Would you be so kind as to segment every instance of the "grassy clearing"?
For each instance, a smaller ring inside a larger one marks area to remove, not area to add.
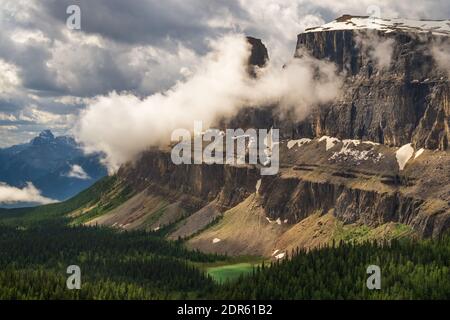
[[[238,279],[242,275],[251,274],[255,265],[250,263],[238,263],[240,264],[226,265],[218,267],[207,268],[207,274],[211,276],[213,280],[219,283],[223,283],[233,281]]]
[[[197,266],[205,271],[209,275],[218,283],[231,282],[238,279],[242,275],[251,274],[253,270],[256,266],[260,265],[264,262],[268,262],[266,258],[251,256],[241,256],[237,257],[231,257],[225,260],[209,263],[197,264]]]

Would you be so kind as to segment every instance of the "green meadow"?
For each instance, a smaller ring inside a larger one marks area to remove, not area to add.
[[[253,268],[257,265],[249,263],[238,263],[236,264],[219,266],[217,267],[211,267],[207,269],[207,273],[218,283],[223,283],[231,281],[238,279],[240,275],[252,274]]]

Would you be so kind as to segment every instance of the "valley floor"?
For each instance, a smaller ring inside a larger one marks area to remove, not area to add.
[[[228,257],[187,250],[180,241],[167,241],[157,234],[142,231],[118,232],[108,228],[52,225],[46,225],[39,227],[0,227],[0,299],[7,299],[450,299],[450,239],[418,241],[404,240],[381,244],[370,243],[352,244],[342,242],[334,247],[296,251],[281,261],[272,262],[254,257]],[[367,267],[374,264],[379,265],[382,271],[382,290],[369,291],[366,286]],[[69,265],[78,265],[81,270],[81,290],[68,290],[66,286],[68,275],[66,270]]]

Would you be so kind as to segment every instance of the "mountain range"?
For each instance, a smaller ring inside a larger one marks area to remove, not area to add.
[[[431,30],[423,20],[420,28],[408,21],[392,21],[362,17],[344,16],[321,28],[308,30],[298,36],[296,58],[304,52],[319,60],[333,62],[343,78],[343,96],[330,103],[318,106],[306,119],[298,121],[281,116],[277,105],[245,108],[232,118],[217,123],[222,128],[280,128],[280,173],[275,176],[260,176],[258,167],[248,165],[173,165],[169,149],[152,149],[142,153],[134,162],[123,166],[115,176],[103,184],[104,191],[96,199],[75,198],[70,206],[70,215],[77,223],[109,226],[123,230],[156,230],[167,228],[166,236],[170,239],[185,239],[188,247],[207,252],[236,255],[255,255],[280,258],[295,247],[310,248],[327,245],[333,241],[353,238],[357,240],[404,237],[439,237],[450,228],[450,155],[448,151],[450,111],[450,90],[447,73],[431,55],[430,48],[448,38],[446,24],[431,22]],[[249,38],[252,49],[249,64],[263,68],[269,58],[268,51],[260,40]],[[382,64],[372,50],[389,43],[389,61]],[[258,75],[250,68],[251,76]]]
[[[333,64],[343,84],[339,98],[317,105],[305,118],[286,117],[281,105],[254,106],[241,109],[229,119],[218,119],[215,127],[224,132],[229,128],[280,129],[278,175],[261,176],[261,164],[173,164],[170,146],[149,148],[131,162],[121,166],[116,174],[105,177],[66,201],[29,208],[0,209],[0,263],[1,297],[37,299],[287,299],[448,299],[450,291],[449,275],[450,185],[450,97],[449,74],[432,49],[448,41],[450,21],[422,21],[378,19],[345,15],[324,26],[310,29],[298,35],[295,60],[307,55],[320,62]],[[29,143],[1,150],[0,180],[23,187],[30,180],[49,197],[57,197],[55,186],[66,192],[72,183],[91,183],[106,173],[99,163],[99,156],[85,157],[71,137],[55,138],[48,130]],[[247,71],[254,81],[268,64],[269,52],[261,40],[248,38],[251,48]],[[81,266],[86,284],[82,290],[66,290],[65,265]],[[369,289],[370,267],[381,268],[382,290]],[[244,141],[248,152],[251,138]],[[318,69],[315,78],[322,77]]]
[[[100,155],[85,155],[80,147],[72,137],[66,136],[55,137],[50,130],[45,130],[29,142],[22,144],[0,149],[0,181],[4,186],[13,187],[19,189],[26,188],[29,183],[39,190],[42,196],[54,200],[61,201],[70,198],[91,185],[108,173],[100,162]],[[6,199],[0,206],[7,207],[24,206],[34,204],[30,202],[17,202]]]

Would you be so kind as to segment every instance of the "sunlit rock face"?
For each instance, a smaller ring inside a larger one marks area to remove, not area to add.
[[[169,236],[174,239],[198,233],[227,211],[250,212],[248,218],[258,216],[264,223],[250,226],[257,229],[257,234],[269,231],[263,227],[266,219],[275,240],[279,236],[276,228],[290,228],[317,214],[332,217],[345,224],[365,225],[374,228],[393,223],[409,226],[419,237],[438,237],[450,229],[450,210],[449,95],[448,72],[438,64],[433,54],[433,47],[447,41],[448,33],[433,22],[423,22],[421,28],[411,21],[376,21],[377,26],[367,27],[367,19],[344,16],[334,24],[309,30],[298,36],[296,59],[308,54],[319,60],[333,62],[344,81],[340,97],[324,105],[313,106],[306,118],[298,120],[286,110],[281,111],[278,105],[260,106],[241,109],[235,117],[218,121],[218,128],[280,128],[280,171],[277,175],[261,177],[257,166],[203,165],[174,165],[170,159],[170,150],[149,150],[133,163],[123,166],[118,173],[120,178],[138,192],[156,195],[182,207],[183,223]],[[250,74],[256,78],[258,68],[264,68],[268,60],[267,50],[260,40],[248,38],[252,48],[249,63]],[[213,252],[227,241],[222,237],[214,237],[204,243]],[[248,221],[244,219],[232,225],[232,229],[244,228]],[[215,238],[223,241],[213,243]]]
[[[450,138],[449,123],[449,88],[447,72],[437,64],[432,52],[434,47],[448,41],[448,25],[444,22],[408,21],[396,21],[365,18],[355,18],[344,16],[335,22],[320,28],[312,29],[298,36],[297,55],[305,51],[319,59],[325,59],[334,62],[346,77],[342,98],[330,105],[321,107],[311,120],[312,131],[319,136],[326,135],[348,138],[369,140],[392,146],[401,146],[412,141],[418,147],[425,147],[431,149],[447,149]]]
[[[421,148],[445,150],[449,148],[450,134],[450,120],[448,70],[438,64],[433,53],[435,47],[448,45],[449,27],[446,22],[399,20],[386,20],[344,16],[325,26],[311,29],[299,35],[297,44],[295,57],[300,58],[305,55],[311,55],[319,60],[333,62],[344,79],[340,97],[331,103],[319,106],[312,106],[307,118],[298,120],[286,112],[282,112],[275,106],[243,109],[230,122],[230,126],[253,127],[276,127],[281,129],[281,136],[285,138],[320,137],[326,135],[346,139],[363,139],[397,147],[412,142],[415,147]],[[261,53],[266,50],[258,49]]]

